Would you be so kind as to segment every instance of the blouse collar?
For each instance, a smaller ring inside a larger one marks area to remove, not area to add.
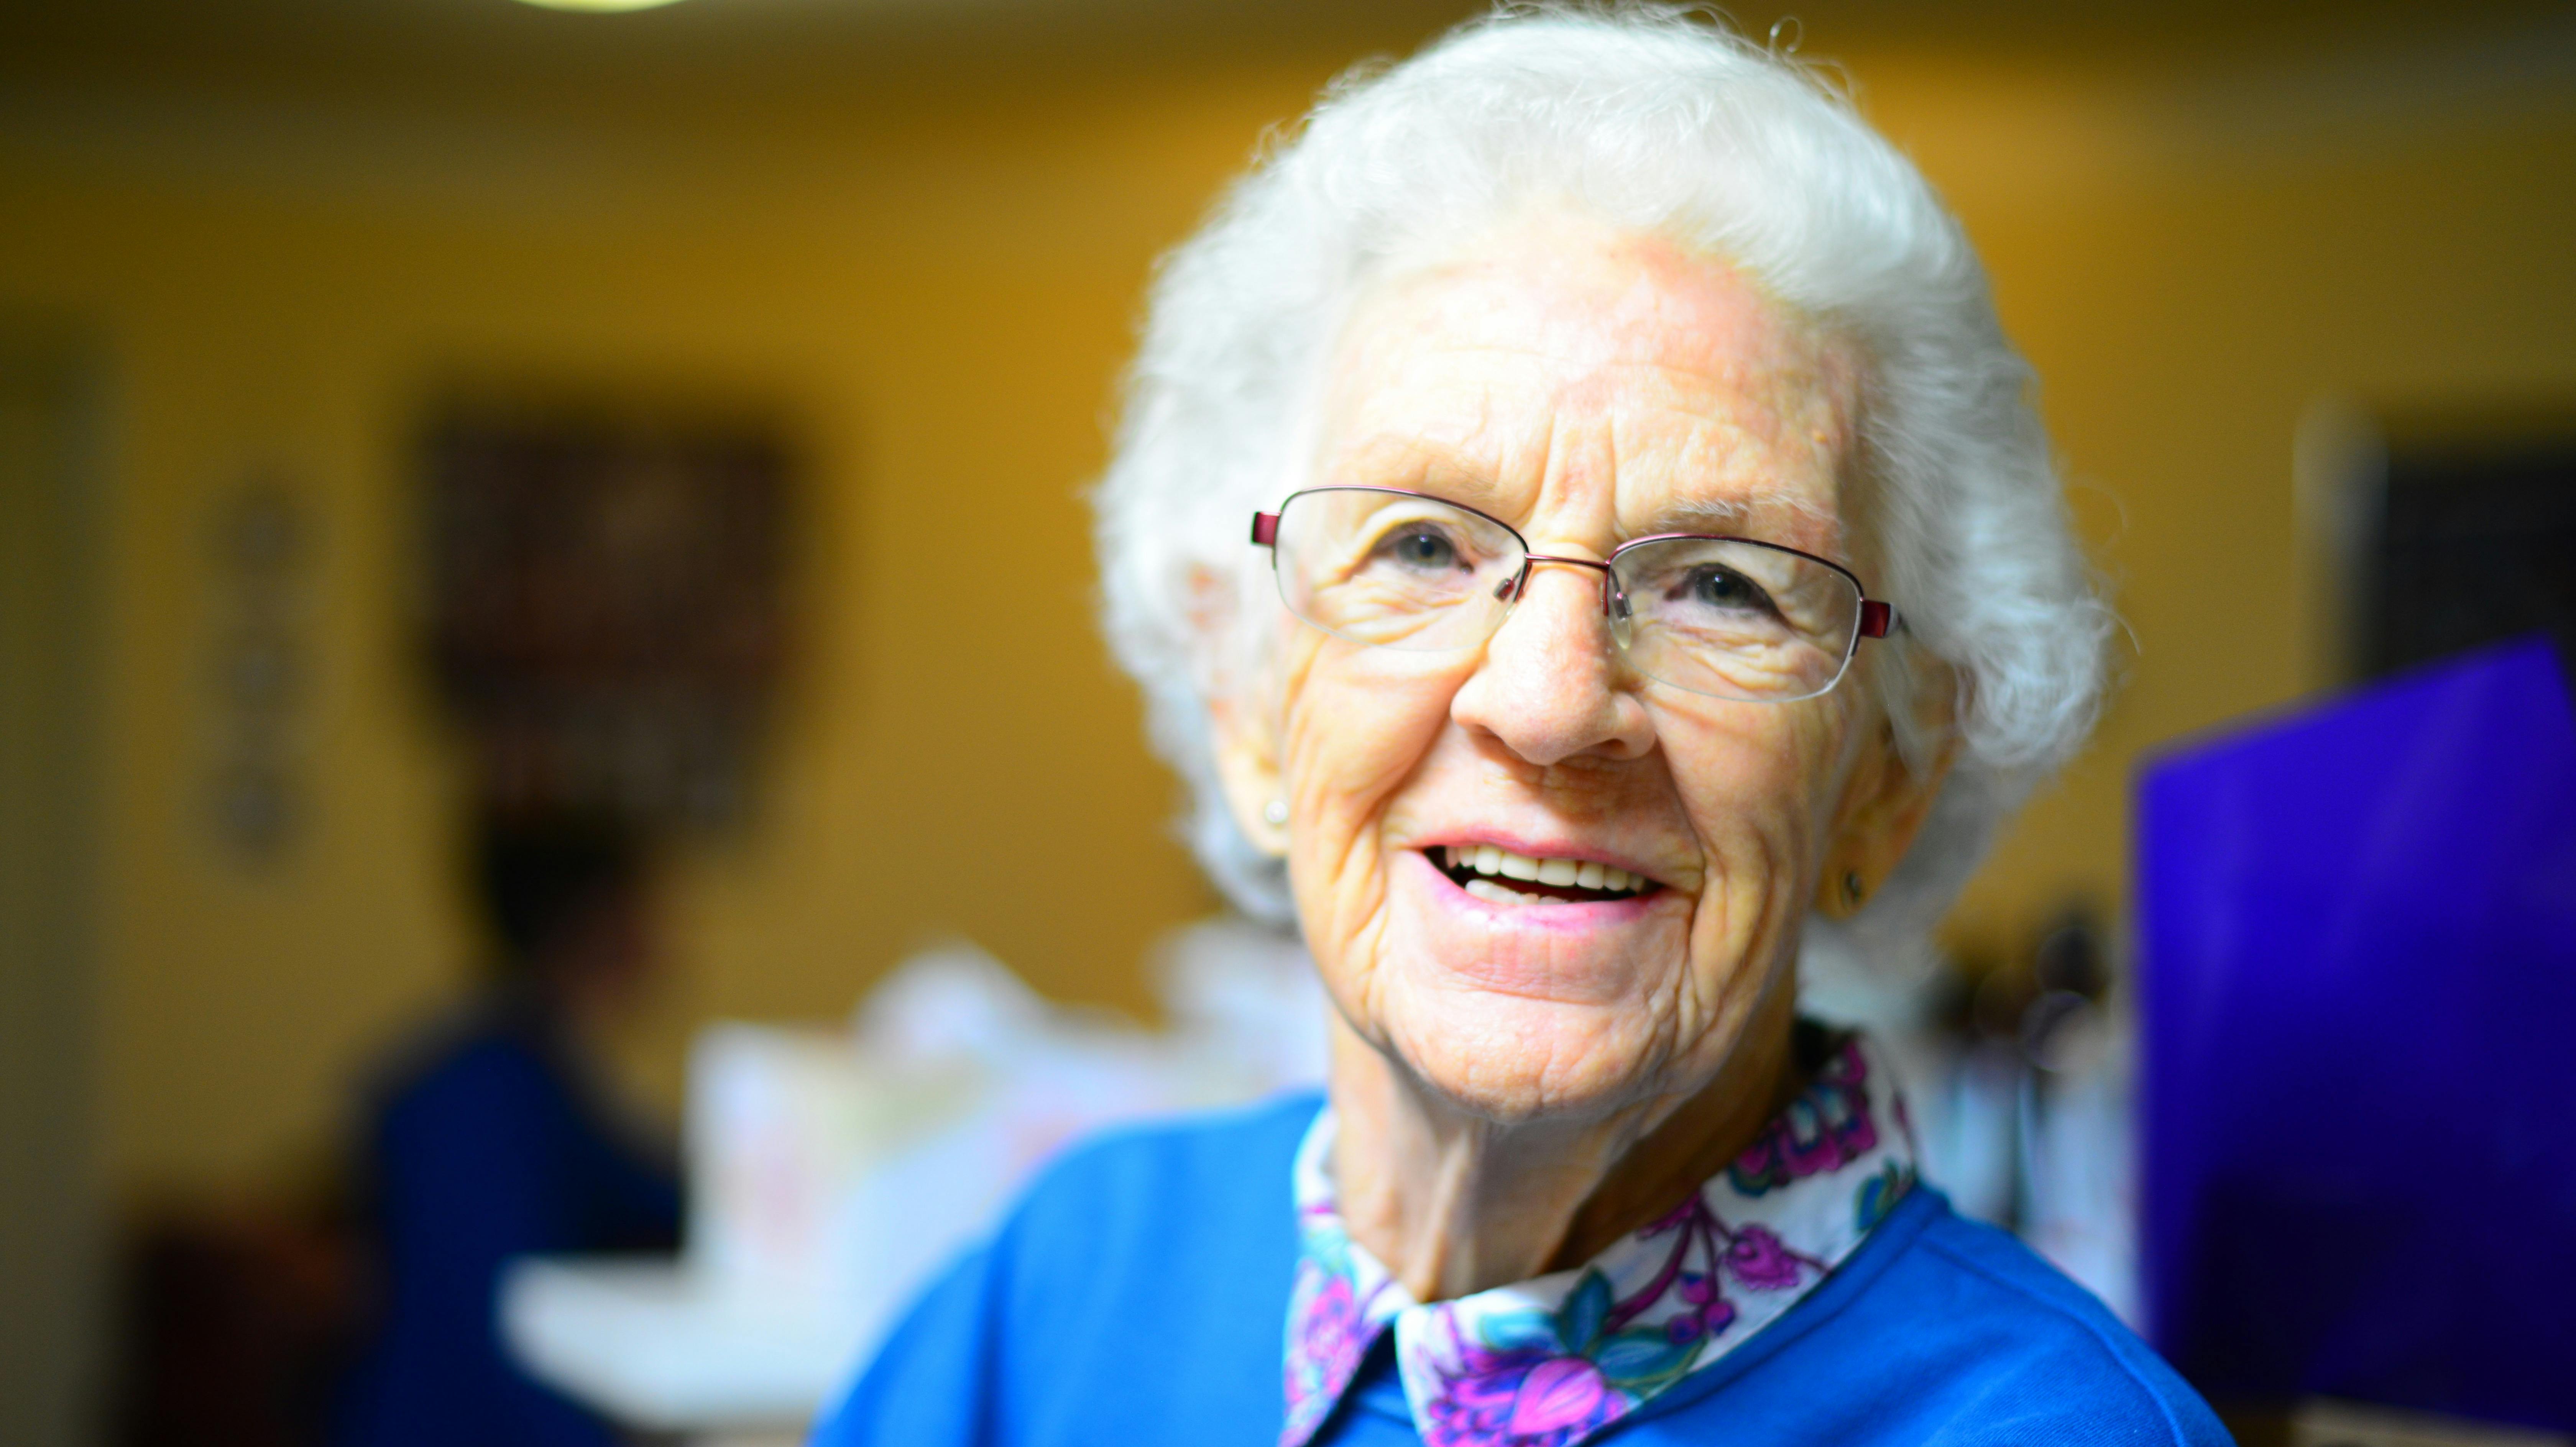
[[[1302,1247],[1288,1313],[1285,1373],[1287,1416],[1279,1447],[1304,1447],[1347,1390],[1375,1340],[1392,1324],[1397,1362],[1415,1424],[1428,1447],[1572,1447],[1735,1350],[1823,1282],[1885,1216],[1915,1180],[1914,1153],[1903,1103],[1881,1056],[1857,1036],[1829,1036],[1802,1021],[1802,1043],[1823,1056],[1806,1090],[1767,1125],[1751,1147],[1668,1216],[1620,1240],[1584,1266],[1443,1302],[1421,1305],[1348,1232],[1338,1210],[1330,1159],[1338,1122],[1328,1106],[1309,1129],[1296,1158],[1293,1179]]]

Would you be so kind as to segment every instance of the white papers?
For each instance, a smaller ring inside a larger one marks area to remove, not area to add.
[[[721,1023],[703,1032],[692,1051],[688,1114],[690,1236],[678,1267],[554,1262],[524,1263],[505,1288],[504,1320],[520,1359],[551,1381],[632,1424],[663,1430],[754,1427],[804,1420],[838,1388],[932,1274],[987,1231],[1034,1171],[1075,1138],[1119,1122],[1237,1103],[1322,1080],[1326,1004],[1300,945],[1245,923],[1214,920],[1176,933],[1153,962],[1171,1027],[1157,1032],[1112,1015],[1051,1005],[971,943],[947,944],[906,961],[860,1004],[848,1029]]]

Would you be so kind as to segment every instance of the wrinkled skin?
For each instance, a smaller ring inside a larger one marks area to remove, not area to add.
[[[1620,666],[1591,570],[1542,566],[1510,619],[1483,648],[1440,655],[1364,648],[1282,617],[1273,675],[1216,705],[1221,770],[1243,827],[1284,851],[1304,932],[1341,1017],[1331,1086],[1344,1126],[1335,1162],[1353,1232],[1423,1300],[1478,1290],[1580,1259],[1668,1207],[1756,1131],[1789,1089],[1794,954],[1810,908],[1846,909],[1845,876],[1883,881],[1926,813],[1939,770],[1908,773],[1858,669],[1826,696],[1792,703],[1717,701],[1642,680]],[[1845,562],[1871,581],[1875,562],[1853,515],[1863,369],[1847,345],[1764,297],[1729,266],[1652,236],[1549,213],[1512,225],[1443,264],[1381,283],[1353,313],[1330,375],[1314,484],[1368,484],[1430,491],[1512,522],[1538,553],[1604,559],[1623,539],[1672,530],[1749,535]],[[1423,851],[1459,842],[1605,862],[1661,884],[1642,900],[1515,907],[1469,897]],[[1288,805],[1284,828],[1263,817],[1274,798]]]

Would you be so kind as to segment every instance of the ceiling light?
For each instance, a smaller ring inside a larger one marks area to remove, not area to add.
[[[656,8],[677,2],[674,0],[523,0],[524,3],[551,10],[598,13],[635,11]]]

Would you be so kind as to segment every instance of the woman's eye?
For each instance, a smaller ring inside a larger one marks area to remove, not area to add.
[[[1458,548],[1446,535],[1435,529],[1416,528],[1393,535],[1382,542],[1377,550],[1378,554],[1407,569],[1418,571],[1444,571],[1458,565]]]
[[[1744,575],[1729,568],[1711,565],[1693,569],[1677,591],[1683,600],[1696,606],[1732,612],[1774,612],[1774,605],[1768,594]]]

